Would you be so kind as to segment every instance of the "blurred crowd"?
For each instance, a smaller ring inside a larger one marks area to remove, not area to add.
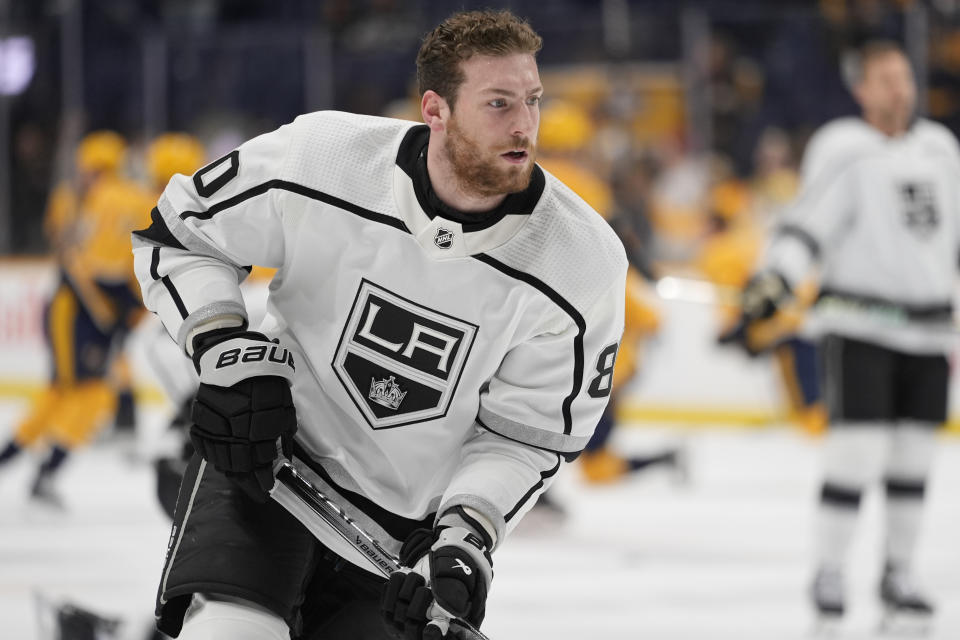
[[[933,118],[960,128],[960,4],[954,0],[814,0],[771,3],[703,0],[678,11],[673,3],[650,0],[599,3],[564,0],[549,3],[517,2],[511,8],[528,16],[546,38],[541,60],[549,97],[578,112],[581,142],[563,152],[602,181],[617,212],[630,214],[632,250],[643,250],[652,264],[705,268],[708,276],[735,285],[738,276],[705,249],[719,233],[739,232],[770,217],[794,192],[796,159],[812,129],[830,118],[855,111],[839,72],[845,51],[870,36],[905,41],[927,83],[920,102]],[[40,221],[53,185],[73,172],[67,157],[85,131],[115,128],[139,150],[161,129],[188,130],[202,139],[213,157],[253,134],[278,126],[303,111],[328,107],[368,113],[396,113],[410,91],[412,71],[408,64],[424,26],[449,9],[441,3],[370,0],[366,2],[214,0],[198,2],[88,0],[84,2],[11,2],[4,5],[9,32],[30,35],[36,49],[36,72],[23,94],[6,97],[10,123],[10,244],[16,252],[38,253],[47,248]],[[65,38],[70,20],[77,21],[83,53],[80,104],[71,104],[65,57],[73,52]],[[610,23],[625,17],[627,28],[620,35]],[[145,103],[153,96],[164,102],[151,111]],[[159,50],[160,61],[154,69],[150,52]],[[130,170],[143,174],[135,159]],[[154,96],[148,86],[164,88]]]

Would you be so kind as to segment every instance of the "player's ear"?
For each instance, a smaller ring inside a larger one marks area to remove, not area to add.
[[[444,98],[432,90],[427,90],[423,95],[421,101],[421,115],[425,124],[429,126],[431,130],[439,132],[444,130],[446,122],[450,112],[448,104]]]

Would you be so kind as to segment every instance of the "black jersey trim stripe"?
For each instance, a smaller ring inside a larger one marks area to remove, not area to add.
[[[510,441],[519,443],[533,448],[551,453],[562,457],[567,462],[572,462],[582,453],[582,449],[568,452],[556,450],[543,446],[530,443],[501,433],[491,428],[478,417],[476,421],[482,428],[498,436]]]
[[[509,522],[518,513],[521,508],[531,497],[538,490],[543,487],[545,480],[556,474],[559,470],[561,463],[561,457],[558,455],[556,464],[551,468],[540,473],[540,478],[537,483],[532,486],[505,516],[505,522]]]
[[[583,338],[586,331],[586,323],[582,315],[565,299],[545,283],[532,275],[509,266],[486,254],[480,253],[472,257],[500,271],[509,276],[529,284],[545,295],[573,319],[578,329],[577,334],[574,339],[574,365],[573,384],[570,394],[564,398],[562,405],[562,412],[564,423],[564,435],[570,435],[572,431],[572,419],[571,406],[573,401],[580,392],[583,380],[584,356]]]
[[[164,285],[177,308],[183,319],[187,318],[189,314],[177,290],[168,276],[163,276],[161,279],[162,284]]]
[[[169,276],[160,276],[159,272],[160,246],[155,246],[152,250],[150,272],[151,276],[155,281],[159,280],[163,284],[178,310],[182,318],[186,319],[189,314],[180,295]]]
[[[160,246],[155,246],[152,251],[151,260],[150,273],[153,280],[160,280],[161,278],[158,271],[159,264],[160,250]]]
[[[804,229],[796,225],[789,224],[785,224],[778,229],[778,233],[783,236],[794,237],[804,244],[810,252],[814,259],[818,259],[821,254],[821,250],[820,243],[808,232]]]
[[[180,219],[186,220],[191,217],[206,220],[249,199],[262,195],[274,189],[286,191],[307,197],[344,210],[369,220],[387,225],[410,234],[410,231],[402,221],[384,214],[369,210],[335,196],[286,180],[274,179],[250,188],[243,192],[216,204],[204,211],[186,211],[179,214]]]

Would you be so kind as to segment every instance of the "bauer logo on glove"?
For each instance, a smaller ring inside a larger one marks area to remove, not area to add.
[[[256,345],[243,348],[234,348],[221,352],[215,367],[217,369],[237,364],[239,362],[260,362],[266,358],[268,361],[280,364],[288,364],[291,369],[295,371],[293,358],[287,349],[283,348],[281,354],[279,345],[275,344],[269,348],[268,356],[268,345]]]

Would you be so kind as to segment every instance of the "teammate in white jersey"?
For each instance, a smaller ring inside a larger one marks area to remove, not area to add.
[[[766,252],[765,267],[743,292],[746,321],[770,316],[808,272],[813,261],[819,261],[821,291],[810,318],[810,328],[820,339],[822,378],[829,420],[817,529],[817,568],[811,591],[815,605],[822,614],[842,615],[845,608],[843,570],[863,492],[874,482],[883,480],[886,498],[885,564],[879,596],[889,610],[930,615],[934,607],[914,582],[913,559],[920,526],[925,483],[934,450],[935,430],[946,421],[949,368],[946,355],[952,344],[952,303],[960,242],[960,154],[955,138],[944,126],[914,116],[916,89],[910,64],[899,45],[876,41],[865,46],[850,69],[852,89],[864,116],[830,122],[814,135],[805,153],[803,191]]]
[[[153,226],[135,235],[136,268],[147,305],[196,364],[202,381],[194,406],[191,436],[197,451],[182,485],[158,597],[158,627],[182,638],[386,638],[391,630],[407,638],[440,637],[438,625],[427,624],[427,609],[433,599],[448,612],[480,625],[492,576],[491,555],[558,472],[584,448],[607,402],[623,317],[626,259],[621,243],[597,213],[534,162],[542,90],[535,57],[542,39],[525,23],[508,12],[472,12],[453,15],[426,36],[416,60],[424,124],[334,112],[313,113],[250,141],[189,177],[174,177],[153,212]],[[278,505],[266,500],[279,444],[305,474],[414,570],[383,580],[334,533],[320,542]],[[279,268],[270,286],[267,317],[257,332],[249,331],[238,285],[250,264]]]

